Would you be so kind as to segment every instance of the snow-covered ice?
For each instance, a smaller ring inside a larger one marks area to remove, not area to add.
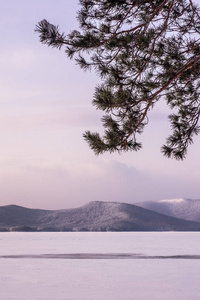
[[[104,233],[30,233],[0,233],[0,300],[23,300],[27,299],[50,300],[60,299],[81,300],[101,299],[120,300],[132,299],[147,300],[167,300],[171,299],[194,300],[199,299],[200,290],[199,279],[200,260],[197,256],[200,252],[200,233],[179,233],[175,232],[155,233],[141,233],[137,232],[123,233],[110,232]],[[73,254],[87,255],[103,254],[106,258],[68,259]],[[135,259],[122,259],[116,254],[135,254]],[[136,259],[142,254],[148,258],[151,256],[155,259]],[[113,259],[107,258],[106,254],[115,255]],[[185,255],[190,255],[188,260],[180,257]],[[60,256],[69,254],[65,259]],[[50,255],[49,259],[43,255]]]

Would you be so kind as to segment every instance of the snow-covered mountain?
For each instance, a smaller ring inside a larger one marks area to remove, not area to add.
[[[170,216],[171,216],[182,219],[200,222],[200,200],[195,200],[180,198],[176,199],[171,199],[155,201],[150,201],[142,202],[135,204],[140,207],[154,211]]]
[[[130,204],[110,202],[91,202],[77,209],[55,210],[46,210],[30,209],[14,205],[4,206],[0,207],[0,231],[200,231],[200,223],[183,220],[168,216]]]

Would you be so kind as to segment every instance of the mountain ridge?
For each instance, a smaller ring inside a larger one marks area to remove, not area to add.
[[[166,199],[154,201],[149,201],[141,202],[134,204],[140,207],[161,213],[166,215],[171,216],[182,219],[187,220],[198,222],[200,222],[200,200],[198,199],[194,200],[185,198],[177,198],[173,199]]]
[[[92,201],[78,208],[63,209],[57,210],[32,209],[15,205],[1,206],[0,209],[0,231],[200,231],[200,223],[176,218],[143,208],[133,204],[114,202]]]

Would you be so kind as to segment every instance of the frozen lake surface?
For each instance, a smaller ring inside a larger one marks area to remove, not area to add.
[[[199,280],[200,268],[200,233],[196,232],[184,233],[171,232],[149,233],[134,232],[126,233],[107,232],[89,233],[27,233],[0,233],[0,300],[7,300],[58,300],[93,300],[119,300],[133,299],[138,300],[173,300],[177,299],[186,300],[199,300],[200,288]]]

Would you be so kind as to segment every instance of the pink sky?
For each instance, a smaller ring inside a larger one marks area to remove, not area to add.
[[[143,144],[143,151],[123,154],[107,154],[96,157],[82,138],[83,132],[88,129],[95,131],[101,131],[100,114],[91,104],[95,85],[99,80],[95,73],[85,73],[72,61],[68,59],[63,51],[49,48],[39,42],[38,35],[34,33],[35,24],[45,18],[55,25],[59,25],[62,31],[68,32],[77,27],[76,14],[78,7],[78,1],[52,0],[17,0],[9,0],[0,2],[0,31],[1,35],[0,60],[1,69],[0,76],[0,129],[1,133],[0,146],[0,188],[1,192],[0,205],[15,204],[35,208],[56,209],[74,207],[96,200],[107,201],[116,201],[133,203],[141,201],[182,197],[194,199],[200,199],[200,161],[199,157],[200,141],[199,137],[195,138],[194,143],[189,149],[187,160],[180,162],[164,158],[160,152],[160,148],[171,129],[167,121],[167,110],[164,103],[160,103],[151,116],[150,123],[141,137]]]

